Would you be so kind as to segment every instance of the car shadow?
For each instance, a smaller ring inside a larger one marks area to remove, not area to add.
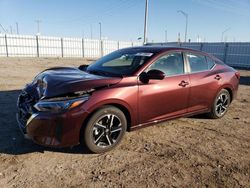
[[[240,85],[245,85],[249,86],[250,84],[250,77],[248,76],[241,76],[240,79]]]
[[[81,147],[82,146],[77,146],[70,148],[63,148],[57,149],[40,146],[34,143],[30,140],[25,139],[20,131],[16,121],[16,103],[19,93],[20,95],[21,90],[13,90],[9,91],[0,91],[0,103],[1,107],[0,116],[0,154],[2,153],[7,154],[16,155],[35,152],[40,152],[42,153],[46,151],[58,152],[67,153],[86,154],[90,154],[86,149]]]
[[[206,113],[204,114],[202,114],[194,115],[186,118],[197,119],[211,119]]]

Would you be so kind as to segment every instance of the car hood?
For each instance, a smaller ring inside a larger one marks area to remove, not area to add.
[[[117,84],[123,78],[117,77],[106,77],[87,73],[87,72],[82,71],[77,68],[65,67],[58,67],[56,68],[48,69],[44,71],[37,76],[33,82],[33,84],[36,88],[38,92],[42,90],[42,94],[40,93],[39,92],[40,97],[51,98],[51,97],[60,96],[65,94],[77,92],[82,91],[86,91],[99,88],[108,87],[111,85]],[[40,90],[38,89],[41,88]]]

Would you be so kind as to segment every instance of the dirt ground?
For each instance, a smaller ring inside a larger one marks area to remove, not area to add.
[[[30,82],[35,75],[46,68],[56,66],[76,66],[88,62],[81,59],[39,59],[17,58],[0,58],[0,65],[0,187],[116,187],[250,187],[250,71],[240,70],[242,78],[237,100],[233,102],[228,113],[222,119],[216,120],[206,119],[204,116],[178,119],[135,131],[127,133],[121,144],[112,151],[101,155],[84,153],[79,146],[73,148],[59,149],[51,149],[38,146],[29,141],[23,139],[15,121],[16,103],[17,96],[26,83]]]

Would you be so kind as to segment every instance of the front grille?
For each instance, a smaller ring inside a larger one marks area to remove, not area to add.
[[[35,105],[35,101],[33,97],[25,91],[21,91],[23,92],[19,95],[17,103],[17,116],[19,125],[23,132],[26,133],[26,126],[27,120],[31,117],[32,113],[32,110],[34,103]]]

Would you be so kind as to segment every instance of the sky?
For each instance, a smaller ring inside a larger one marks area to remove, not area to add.
[[[0,24],[9,32],[16,33],[16,23],[18,23],[19,34],[27,35],[35,35],[38,29],[36,20],[41,20],[40,25],[40,35],[66,37],[81,37],[90,38],[92,29],[92,38],[99,38],[99,24],[101,21],[102,29],[102,36],[110,40],[137,41],[139,37],[143,37],[144,16],[145,6],[145,0],[0,0]],[[250,42],[250,0],[149,0],[148,25],[148,40],[151,42],[164,42],[166,37],[165,33],[167,32],[167,41],[177,41],[179,32],[183,42],[185,31],[185,17],[177,10],[182,10],[188,14],[188,27],[187,38],[196,41],[198,36],[203,41],[208,42],[221,41],[222,32],[226,30],[223,40],[242,42]],[[0,27],[1,34],[5,31]]]

